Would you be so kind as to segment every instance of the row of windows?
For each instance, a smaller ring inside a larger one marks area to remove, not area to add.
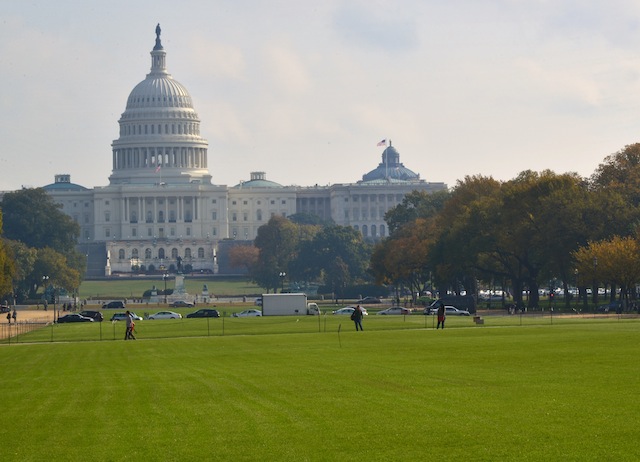
[[[192,258],[192,249],[188,247],[184,249],[184,254],[180,257],[187,259]],[[162,259],[167,258],[166,252],[164,248],[158,248],[157,258]],[[175,260],[179,257],[179,252],[177,248],[172,248],[170,252],[170,258]],[[130,258],[135,259],[140,258],[140,251],[135,247],[131,252]],[[153,258],[151,248],[146,248],[144,251],[144,258],[149,259]],[[123,261],[126,257],[125,249],[118,249],[118,259]],[[200,247],[197,250],[197,258],[205,258],[205,252],[204,248]]]
[[[286,205],[286,199],[282,199],[281,202],[282,205]],[[270,204],[273,205],[275,205],[276,200],[270,200]],[[232,205],[237,205],[237,202],[239,201],[233,200],[232,203]],[[248,205],[248,201],[244,199],[243,204],[244,205]],[[257,205],[261,205],[261,201],[259,200],[257,200]]]
[[[127,124],[121,126],[121,136],[138,135],[171,134],[199,135],[198,123],[191,123],[177,124],[173,123],[171,124],[156,124],[143,124]]]
[[[359,202],[357,201],[366,202],[385,202],[385,197],[387,202],[401,202],[404,196],[403,194],[399,194],[395,195],[391,194],[383,195],[385,194],[373,194],[365,195],[367,194],[357,195],[355,194],[351,196],[352,202]],[[349,201],[349,197],[345,197],[343,201],[347,202]]]
[[[181,107],[191,107],[192,105],[190,97],[180,96],[164,96],[162,100],[159,96],[156,101],[155,95],[154,97],[137,97],[129,98],[128,104],[144,105],[153,106],[157,106],[156,102],[161,103],[160,106],[172,107],[176,106]]]
[[[384,218],[385,210],[381,208],[377,210],[372,208],[371,210],[354,208],[351,212],[352,218],[354,220],[366,220],[368,219],[375,220],[379,218],[377,217]],[[348,220],[350,217],[350,210],[344,210],[344,218]]]
[[[384,225],[379,225],[379,236],[378,233],[378,229],[375,225],[371,225],[370,229],[371,233],[369,236],[369,227],[366,225],[362,225],[361,233],[365,237],[384,237],[386,234],[386,229]],[[354,225],[354,230],[360,230],[358,225]]]

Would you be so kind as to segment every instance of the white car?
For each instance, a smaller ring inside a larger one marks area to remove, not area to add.
[[[178,319],[182,318],[181,314],[170,311],[161,311],[156,313],[149,316],[148,318],[149,320],[166,319]]]
[[[457,315],[460,316],[470,316],[470,312],[466,310],[461,310],[453,306],[445,305],[445,315],[448,316],[452,315],[453,316]],[[434,307],[425,309],[424,314],[435,315],[438,309]]]
[[[354,312],[355,308],[356,307],[350,306],[348,306],[337,310],[334,310],[332,313],[335,315],[349,315],[349,316]],[[360,307],[361,311],[362,311],[363,315],[368,315],[368,314],[367,310],[362,307]]]
[[[409,315],[411,314],[411,310],[407,308],[399,306],[393,306],[388,308],[377,313],[379,315]]]
[[[113,322],[116,321],[125,321],[127,317],[126,313],[114,313],[110,320]],[[131,316],[134,321],[139,321],[143,319],[143,318],[137,315],[133,312],[130,312]]]
[[[244,311],[232,314],[233,317],[257,317],[262,316],[262,314],[260,310],[254,309],[250,309],[248,310],[244,310]]]

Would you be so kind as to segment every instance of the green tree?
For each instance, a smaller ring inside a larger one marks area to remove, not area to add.
[[[4,194],[1,206],[4,217],[4,237],[22,242],[30,247],[39,248],[49,247],[57,249],[60,253],[68,253],[74,251],[80,231],[79,225],[68,216],[60,210],[61,206],[55,203],[51,197],[41,188],[30,188]]]
[[[279,274],[283,272],[287,273],[291,262],[297,254],[299,238],[299,230],[297,226],[286,218],[279,216],[273,216],[266,225],[261,226],[258,230],[257,236],[254,242],[259,251],[259,255],[251,273],[253,280],[268,291],[272,288],[275,292],[281,283]]]
[[[15,268],[14,261],[11,257],[6,245],[6,240],[2,239],[0,242],[0,296],[4,296],[11,293],[13,289],[13,285],[12,285],[15,274]],[[0,209],[0,235],[2,235],[3,225],[3,215]]]
[[[627,307],[629,298],[636,286],[640,281],[640,243],[637,238],[628,236],[624,237],[616,236],[609,239],[590,243],[574,251],[572,255],[575,260],[580,277],[584,278],[583,284],[587,284],[592,280],[621,287],[621,299]],[[597,260],[597,266],[593,262]]]
[[[348,226],[333,225],[324,227],[311,238],[301,242],[299,253],[292,266],[299,274],[303,274],[306,280],[322,276],[326,285],[333,285],[334,291],[351,283],[365,278],[370,256],[370,246],[365,243],[361,233]]]
[[[387,212],[384,217],[391,235],[404,226],[414,223],[417,218],[431,218],[441,211],[445,203],[449,198],[451,193],[446,190],[433,192],[419,191],[416,190],[404,196],[402,202]]]

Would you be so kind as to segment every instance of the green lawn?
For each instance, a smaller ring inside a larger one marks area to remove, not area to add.
[[[634,354],[640,332],[640,321],[633,319],[574,319],[527,325],[473,327],[458,318],[444,331],[424,327],[425,317],[367,317],[364,332],[356,333],[348,318],[327,317],[327,329],[314,318],[224,319],[225,335],[194,336],[207,320],[140,321],[139,341],[104,341],[20,343],[0,346],[1,373],[4,398],[0,420],[6,440],[0,447],[1,461],[79,460],[108,461],[135,460],[172,461],[232,460],[380,460],[575,460],[639,460],[636,425],[640,407],[635,395],[640,384],[640,365]],[[95,325],[59,326],[55,334],[85,339],[82,331],[96,329]],[[182,329],[185,338],[151,338],[156,329]],[[221,330],[223,319],[210,321]],[[114,329],[112,323],[102,323],[105,330]]]

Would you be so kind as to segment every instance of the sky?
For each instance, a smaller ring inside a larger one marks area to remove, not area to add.
[[[0,0],[0,191],[51,184],[55,174],[70,174],[72,182],[88,187],[106,186],[112,169],[111,143],[119,136],[118,122],[130,92],[149,73],[156,24],[160,22],[168,72],[189,91],[201,123],[201,135],[209,141],[208,166],[214,184],[232,186],[250,178],[250,172],[265,171],[268,179],[286,185],[313,186],[356,182],[381,162],[381,139],[391,140],[403,164],[428,182],[443,182],[452,187],[469,175],[483,175],[507,182],[524,170],[570,172],[589,178],[606,157],[640,140],[640,2],[633,0],[321,0],[199,0],[164,1]]]

